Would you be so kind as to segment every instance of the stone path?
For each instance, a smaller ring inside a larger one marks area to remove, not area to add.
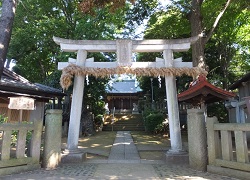
[[[88,161],[81,163],[67,164],[63,164],[54,170],[49,170],[41,169],[33,171],[16,174],[9,175],[5,176],[0,176],[0,180],[133,180],[201,180],[237,180],[234,178],[217,175],[205,172],[201,172],[197,171],[191,169],[186,166],[179,166],[155,163],[154,161],[150,163],[145,161],[141,161],[137,150],[132,138],[130,132],[122,131],[118,131],[117,135],[111,150],[108,160],[100,160],[99,162],[93,163],[92,161]]]
[[[138,162],[139,164],[140,159],[139,154],[134,143],[131,135],[129,131],[118,131],[113,146],[112,146],[110,154],[108,158],[109,162],[113,163],[129,161],[127,162],[134,162],[132,163]]]

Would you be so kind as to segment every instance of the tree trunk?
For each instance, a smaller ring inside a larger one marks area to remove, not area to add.
[[[11,33],[14,20],[15,12],[17,4],[17,0],[2,0],[2,14],[0,20],[0,80],[3,72],[4,65],[6,58],[8,50],[9,44],[11,37]]]
[[[203,0],[192,0],[192,7],[190,16],[189,20],[191,25],[191,37],[196,36],[202,33],[203,29],[202,22],[201,7]],[[200,38],[197,42],[192,45],[192,58],[193,66],[195,67],[197,66],[205,69],[206,65],[205,64],[205,57],[204,53],[205,45],[204,38]]]
[[[216,18],[213,25],[206,36],[207,37],[201,38],[198,41],[192,45],[192,56],[193,66],[195,67],[197,66],[202,68],[208,70],[208,67],[206,66],[205,57],[205,52],[204,54],[205,49],[205,45],[207,42],[211,37],[221,18],[231,2],[231,0],[226,0],[226,3]],[[191,36],[196,36],[200,34],[204,31],[204,26],[203,28],[202,21],[201,8],[203,1],[204,0],[192,0],[192,7],[189,20],[191,25]]]

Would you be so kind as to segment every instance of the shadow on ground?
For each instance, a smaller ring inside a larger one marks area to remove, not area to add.
[[[131,134],[138,151],[141,159],[144,160],[161,160],[165,159],[165,154],[167,150],[171,147],[170,143],[170,139],[168,136],[164,135],[154,135],[154,134],[142,131],[131,131]],[[78,147],[84,151],[87,152],[87,160],[97,160],[108,159],[108,158],[111,148],[116,136],[117,131],[101,131],[94,134],[94,135],[82,137],[79,138],[79,145]],[[187,149],[187,137],[186,135],[182,135],[184,149]],[[62,141],[62,149],[66,149],[67,138],[63,138]]]

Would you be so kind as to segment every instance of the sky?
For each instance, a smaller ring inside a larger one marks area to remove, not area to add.
[[[171,3],[171,1],[169,0],[159,0],[163,6],[165,6]]]

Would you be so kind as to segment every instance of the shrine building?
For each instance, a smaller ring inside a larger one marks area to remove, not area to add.
[[[133,108],[133,104],[138,104],[139,97],[142,95],[142,91],[134,79],[130,79],[132,80],[125,80],[114,82],[112,83],[112,87],[109,89],[107,89],[106,103],[108,103],[108,107],[112,113],[115,110],[116,113],[131,113]]]

